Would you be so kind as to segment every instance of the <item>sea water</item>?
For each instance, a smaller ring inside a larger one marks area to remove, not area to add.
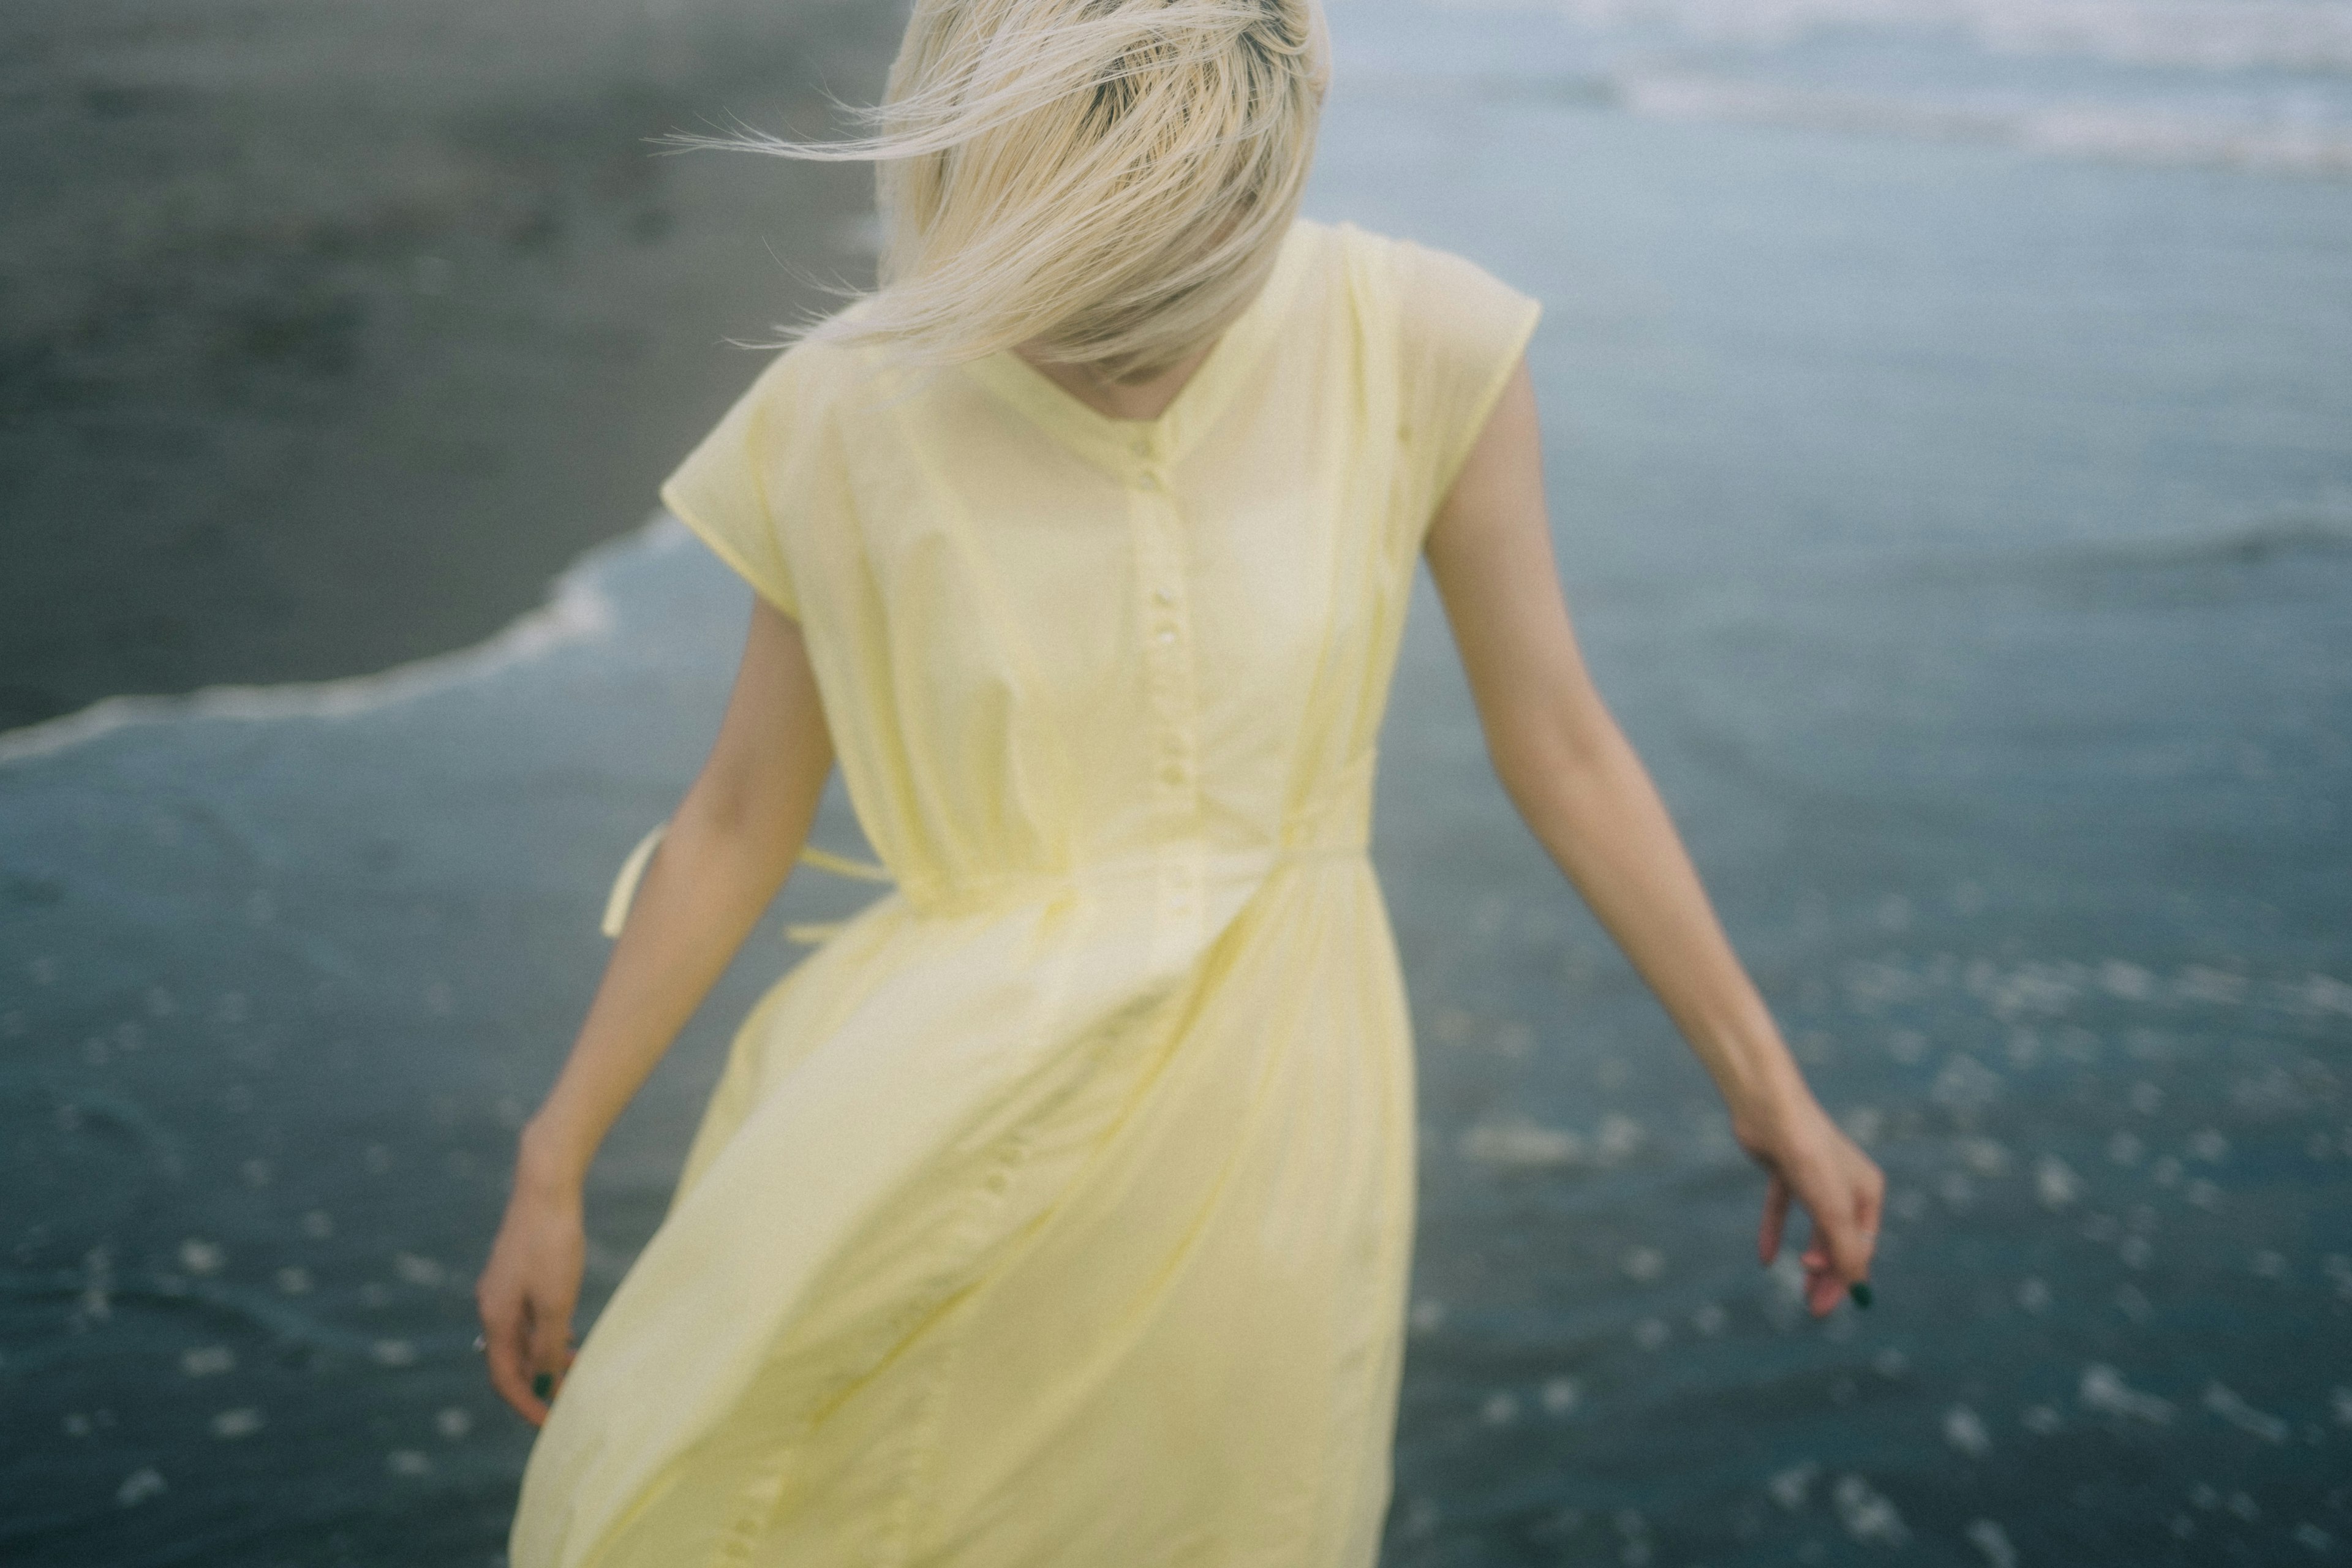
[[[1723,914],[1824,1103],[1890,1175],[1874,1308],[1814,1321],[1752,1248],[1762,1184],[1667,1021],[1501,798],[1432,595],[1416,604],[1385,734],[1375,853],[1399,930],[1419,1037],[1422,1201],[1388,1564],[2286,1563],[2352,1561],[2352,6],[2274,0],[1622,0],[1517,7],[1337,0],[1339,70],[1310,208],[1467,253],[1547,304],[1533,350],[1562,578],[1595,676],[1668,796]],[[359,681],[110,706],[0,744],[0,1556],[31,1564],[438,1564],[495,1561],[530,1434],[482,1384],[468,1290],[502,1205],[514,1131],[559,1064],[604,952],[594,927],[612,870],[688,781],[719,717],[747,595],[677,524],[663,520],[588,558],[494,645]],[[732,1023],[793,956],[780,922],[839,915],[871,890],[814,875],[795,884],[612,1138],[591,1187],[590,1313],[656,1222]],[[815,840],[855,850],[856,826],[835,792]]]

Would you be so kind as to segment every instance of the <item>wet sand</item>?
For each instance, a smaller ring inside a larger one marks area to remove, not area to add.
[[[0,27],[0,730],[58,715],[110,694],[338,677],[475,643],[541,599],[549,579],[589,545],[642,522],[662,476],[757,370],[757,357],[725,340],[756,341],[824,297],[814,279],[863,281],[871,268],[868,172],[713,153],[662,157],[646,138],[725,120],[816,134],[828,125],[825,94],[868,102],[895,45],[900,5],[711,0],[404,0],[398,5],[241,0],[183,13],[101,0],[9,8]]]

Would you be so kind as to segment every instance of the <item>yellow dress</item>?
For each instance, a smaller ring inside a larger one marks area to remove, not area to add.
[[[1537,303],[1445,252],[1301,220],[1265,288],[1158,419],[1101,416],[1011,354],[919,374],[857,348],[804,343],[781,354],[663,488],[666,503],[803,630],[857,818],[897,884],[774,985],[740,1028],[664,1221],[588,1335],[530,1457],[509,1543],[513,1568],[1370,1568],[1387,1507],[1414,1197],[1414,1093],[1408,1017],[1386,911],[1366,853],[1376,741],[1423,531],[1535,325]]]

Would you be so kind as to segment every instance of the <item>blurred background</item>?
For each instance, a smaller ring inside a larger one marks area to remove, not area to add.
[[[897,43],[899,6],[823,0],[225,0],[197,7],[139,0],[27,0],[0,20],[9,156],[0,186],[0,500],[8,518],[9,569],[0,575],[0,728],[38,721],[115,694],[349,675],[479,641],[541,596],[549,578],[587,546],[642,522],[656,482],[749,379],[750,358],[714,351],[823,302],[810,284],[866,272],[868,173],[741,158],[660,156],[649,137],[747,122],[806,134],[826,128],[825,89],[867,101]]]
[[[1469,254],[1548,306],[1533,348],[1562,571],[1588,650],[1821,1096],[1891,1175],[1875,1308],[1814,1322],[1749,1249],[1759,1187],[1688,1052],[1502,801],[1425,586],[1390,710],[1375,847],[1402,948],[1420,1043],[1423,1207],[1387,1565],[2352,1563],[2352,2],[2294,0],[1330,0],[1339,70],[1308,209]],[[736,124],[816,134],[878,90],[901,13],[850,0],[20,1],[0,28],[0,1558],[34,1565],[495,1563],[530,1434],[482,1385],[468,1293],[502,1204],[514,1130],[550,1081],[604,953],[594,926],[613,869],[699,763],[739,647],[746,593],[652,504],[654,485],[758,369],[757,342],[872,266],[866,173],[713,153],[657,156],[647,137]],[[732,1025],[795,954],[771,922],[614,1135],[590,1191],[592,1313],[657,1220]],[[843,913],[865,889],[796,877],[777,917]],[[837,795],[816,840],[859,847]]]

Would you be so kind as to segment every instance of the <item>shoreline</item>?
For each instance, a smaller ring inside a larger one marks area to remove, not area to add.
[[[0,575],[0,735],[83,713],[96,703],[351,679],[474,647],[528,613],[585,551],[644,525],[661,479],[758,372],[759,357],[736,347],[871,276],[870,174],[864,167],[655,152],[647,137],[737,121],[810,136],[829,130],[828,100],[869,100],[895,41],[899,9],[712,0],[688,7],[518,0],[324,11],[283,0],[172,23],[124,2],[0,25],[9,127],[34,153],[7,175],[0,239],[0,515],[8,518],[13,570]]]
[[[65,714],[0,731],[0,770],[58,756],[126,729],[194,720],[268,722],[299,719],[345,720],[491,675],[611,631],[615,610],[599,583],[614,556],[643,550],[663,552],[693,541],[692,533],[666,511],[656,510],[635,529],[592,544],[550,581],[540,603],[520,612],[488,637],[459,647],[433,652],[387,668],[318,680],[208,685],[180,693],[109,695]]]

